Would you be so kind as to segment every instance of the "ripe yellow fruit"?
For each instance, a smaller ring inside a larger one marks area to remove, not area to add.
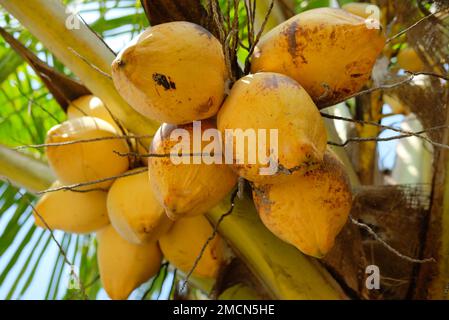
[[[124,139],[110,139],[55,146],[48,146],[46,149],[49,164],[63,184],[69,184],[84,183],[115,176],[127,171],[129,165],[127,157],[115,153],[115,152],[124,153],[130,152]],[[64,143],[74,141],[90,139],[99,139],[117,136],[116,132],[110,124],[103,120],[92,117],[82,117],[66,121],[50,129],[47,135],[46,143]],[[100,183],[94,185],[86,186],[87,189],[95,187],[107,188],[114,182],[111,180]]]
[[[67,113],[68,119],[72,119],[79,118],[85,116],[90,116],[98,118],[103,120],[107,122],[113,126],[119,133],[120,131],[117,125],[109,112],[102,101],[102,100],[95,96],[91,95],[87,95],[79,98],[71,102],[67,109]]]
[[[234,155],[234,168],[239,175],[251,181],[261,183],[276,183],[284,181],[291,177],[291,173],[299,174],[322,162],[327,143],[325,126],[318,109],[306,91],[294,80],[286,76],[275,73],[257,73],[242,78],[234,84],[229,96],[222,107],[217,117],[218,127],[223,136],[229,135],[230,130],[234,130],[233,139]],[[271,150],[278,150],[279,171],[274,170],[272,175],[262,175],[260,170],[269,166],[265,161],[263,154],[269,157]],[[239,129],[257,134],[257,143],[246,143],[244,152],[239,151],[239,136],[241,142],[243,134],[239,133]],[[270,129],[277,130],[278,139],[270,139],[269,134]],[[266,134],[258,135],[259,129],[267,129]],[[257,154],[257,161],[253,161],[248,157]],[[266,145],[258,144],[265,137]],[[272,145],[278,140],[278,146]]]
[[[425,67],[424,63],[423,62],[415,50],[411,47],[407,47],[407,48],[400,50],[399,55],[398,53],[397,60],[398,66],[402,69],[409,71],[414,72],[424,71]]]
[[[150,154],[168,155],[179,154],[174,150],[180,141],[171,136],[175,129],[185,130],[187,136],[186,140],[189,145],[182,158],[191,163],[175,163],[170,156],[154,157],[149,158],[149,170],[150,180],[156,197],[166,210],[166,214],[173,220],[184,217],[199,215],[203,214],[216,205],[230,192],[237,182],[237,176],[228,165],[214,163],[208,164],[204,162],[201,156],[203,149],[194,152],[194,129],[193,124],[178,126],[163,124],[156,133],[150,148]],[[216,128],[210,120],[203,120],[201,124],[201,135],[205,130]],[[202,141],[201,146],[205,146],[208,142]],[[199,163],[195,164],[196,159]]]
[[[144,115],[159,122],[166,122],[174,124],[185,124],[196,120],[207,119],[216,114],[222,102],[224,96],[227,73],[223,51],[221,43],[205,29],[193,23],[179,21],[157,25],[149,28],[120,52],[112,64],[112,76],[117,90],[132,107]]]
[[[159,241],[160,247],[166,259],[176,267],[185,273],[189,272],[194,264],[208,238],[212,235],[213,229],[205,216],[197,216],[190,218],[184,218],[176,221],[168,233],[162,236]],[[193,273],[195,275],[199,277],[210,278],[215,278],[224,260],[224,242],[218,234],[208,245]]]
[[[117,124],[104,104],[99,98],[92,95],[83,96],[75,100],[68,106],[67,113],[68,119],[73,119],[85,116],[90,116],[102,119],[112,125],[118,134],[122,134],[122,128]],[[140,154],[145,154],[149,152],[143,147],[141,143],[136,143],[136,139],[130,139],[130,142],[133,146]],[[147,158],[141,158],[142,162],[146,164]]]
[[[265,226],[279,238],[293,245],[305,254],[321,258],[333,247],[334,240],[346,222],[351,208],[352,198],[349,180],[341,163],[334,155],[328,152],[325,156],[323,164],[318,168],[309,172],[302,176],[297,176],[287,184],[265,185],[256,186],[253,190],[253,195],[258,212]]]
[[[133,244],[120,237],[113,227],[110,225],[97,232],[97,238],[98,242],[97,257],[102,285],[110,298],[116,300],[122,300],[127,298],[131,292],[152,277],[158,273],[162,259],[162,255],[156,241],[139,245]]]
[[[109,224],[106,202],[107,193],[103,191],[77,192],[66,190],[51,192],[44,194],[42,198],[38,201],[34,208],[34,212],[35,224],[40,227],[45,228],[49,227],[52,230],[60,230],[71,233],[76,233],[80,234],[94,232]],[[61,186],[61,182],[57,181],[51,187],[56,188]]]
[[[290,76],[301,84],[319,107],[332,105],[359,91],[368,80],[375,62],[385,44],[385,38],[381,30],[368,28],[365,19],[349,13],[341,9],[321,8],[303,12],[283,23],[262,37],[252,57],[251,71],[254,73],[264,71],[281,73]]]
[[[139,173],[117,179],[113,184],[108,192],[107,203],[108,212],[111,223],[120,235],[125,239],[133,243],[140,244],[146,242],[157,241],[161,235],[167,231],[172,223],[165,213],[164,209],[155,198],[150,183],[148,173],[145,171]],[[142,167],[129,172],[130,174],[137,171],[142,170]]]

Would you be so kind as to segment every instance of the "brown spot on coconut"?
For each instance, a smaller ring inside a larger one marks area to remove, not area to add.
[[[156,197],[165,209],[168,216],[174,220],[188,216],[201,215],[216,205],[230,192],[237,182],[237,175],[221,160],[223,164],[211,163],[205,163],[202,156],[203,148],[210,142],[201,140],[201,150],[193,150],[195,136],[192,124],[178,126],[167,124],[163,124],[156,133],[149,152],[161,156],[149,158],[149,169],[150,181]],[[202,120],[200,136],[208,129],[216,129],[215,124],[210,120]],[[186,141],[176,135],[177,140],[172,135],[177,128],[186,134]],[[183,150],[177,148],[183,141],[187,143],[187,148]],[[179,155],[179,163],[175,163],[171,158],[171,155]],[[223,158],[220,150],[219,158]],[[183,159],[188,163],[181,163]],[[220,147],[220,141],[216,142]]]

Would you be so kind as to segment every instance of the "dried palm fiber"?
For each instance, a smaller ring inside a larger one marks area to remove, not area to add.
[[[335,247],[327,256],[324,263],[328,269],[345,288],[350,289],[354,296],[365,299],[403,299],[408,297],[410,286],[414,278],[416,265],[400,257],[389,250],[364,229],[360,229],[361,238],[354,237],[357,226],[348,224],[345,229],[337,238]],[[430,200],[430,185],[399,185],[395,186],[372,186],[359,188],[354,199],[351,217],[369,226],[384,241],[402,254],[411,257],[419,257],[423,233],[425,226],[424,221],[429,212]],[[380,268],[381,278],[381,290],[367,290],[365,282],[366,276],[365,270],[368,265],[375,265]],[[351,239],[350,244],[347,239]]]

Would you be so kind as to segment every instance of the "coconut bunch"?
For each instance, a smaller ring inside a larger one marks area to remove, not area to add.
[[[195,277],[214,279],[224,260],[225,244],[219,236],[214,237],[203,251],[203,246],[214,231],[204,214],[223,200],[236,185],[238,177],[228,165],[216,163],[206,164],[202,162],[202,154],[194,155],[195,151],[194,130],[202,137],[210,129],[216,129],[216,122],[213,118],[217,113],[223,102],[228,78],[223,51],[220,42],[201,26],[186,22],[175,22],[160,25],[149,28],[119,53],[112,65],[113,80],[120,94],[128,101],[130,105],[144,115],[162,123],[147,151],[151,155],[148,159],[147,189],[142,197],[151,195],[155,200],[147,201],[157,205],[165,216],[168,227],[158,231],[144,230],[141,224],[131,225],[131,221],[141,221],[145,219],[144,206],[139,219],[123,219],[126,210],[119,212],[110,211],[111,223],[129,241],[146,235],[158,239],[164,257],[177,268],[186,274],[192,270]],[[170,138],[177,132],[184,132],[187,138],[187,148],[181,158],[181,163],[174,163],[171,157],[172,149],[179,142]],[[115,190],[115,184],[109,193],[128,195],[129,189]],[[201,128],[195,128],[192,122],[197,120]],[[202,140],[199,153],[207,143]],[[203,252],[200,260],[196,261],[201,251]],[[127,203],[128,199],[121,203]]]
[[[68,120],[50,129],[47,134],[46,145],[46,154],[50,165],[58,179],[37,203],[34,210],[35,222],[39,226],[53,230],[61,230],[69,233],[84,234],[97,232],[98,248],[98,261],[102,283],[109,296],[115,299],[126,299],[130,292],[157,273],[161,264],[162,256],[156,240],[143,243],[128,242],[111,225],[116,211],[113,205],[119,201],[114,194],[110,196],[111,187],[122,181],[113,179],[127,173],[131,164],[126,155],[131,151],[126,141],[120,138],[121,131],[106,107],[100,99],[90,94],[71,101],[67,109]],[[153,206],[146,210],[153,224],[159,223],[162,230],[164,224],[162,208],[159,213]],[[128,184],[130,189],[140,187],[140,181]],[[144,174],[144,180],[148,175]]]
[[[275,235],[309,255],[322,258],[332,247],[335,239],[345,223],[351,207],[352,197],[349,180],[342,164],[327,147],[326,131],[319,109],[339,102],[361,90],[370,78],[373,67],[386,42],[382,30],[368,27],[364,8],[347,6],[347,10],[326,8],[304,12],[279,25],[261,38],[251,58],[251,72],[231,85],[221,42],[202,27],[188,22],[171,22],[150,27],[121,51],[112,64],[112,77],[117,90],[132,107],[143,115],[162,123],[150,146],[148,164],[151,188],[155,197],[173,224],[160,240],[162,252],[169,261],[184,270],[182,247],[187,238],[174,235],[177,231],[191,235],[186,229],[222,200],[235,186],[238,177],[248,180],[252,187],[254,200],[262,221]],[[244,135],[249,130],[264,133],[255,137],[256,145],[244,144],[244,151],[237,148],[239,140],[251,138]],[[205,161],[204,156],[206,149],[211,157],[220,158],[221,162]],[[194,142],[195,133],[208,137],[206,142]],[[221,147],[211,148],[210,143],[215,138]],[[182,150],[177,147],[181,140],[189,142]],[[213,137],[211,128],[220,133],[219,137]],[[231,161],[225,157],[228,151],[232,151]],[[263,155],[251,160],[250,154]],[[225,140],[232,141],[230,150]],[[270,142],[276,141],[276,149]]]
[[[122,130],[101,100],[95,96],[87,95],[72,101],[67,108],[68,120],[50,129],[47,134],[46,145],[46,154],[50,165],[58,179],[37,203],[34,211],[35,221],[38,226],[54,230],[61,230],[69,233],[84,234],[96,232],[98,244],[98,261],[101,280],[106,291],[112,299],[126,299],[132,291],[155,275],[159,270],[163,257],[160,247],[164,248],[164,254],[186,274],[193,266],[197,255],[213,230],[205,217],[201,216],[181,222],[175,227],[171,228],[173,223],[151,187],[150,178],[145,167],[136,167],[129,160],[130,147],[136,147],[120,137]],[[194,276],[214,279],[222,262],[224,244],[218,236],[205,250],[204,257],[195,269]],[[177,243],[186,233],[190,233],[189,239],[173,247],[172,243]]]
[[[346,10],[326,8],[310,10],[293,17],[272,30],[261,38],[252,57],[251,79],[241,79],[233,88],[230,96],[217,117],[221,129],[235,126],[231,115],[238,110],[242,112],[237,103],[251,86],[256,94],[248,102],[251,112],[264,114],[262,124],[253,116],[248,125],[262,125],[271,128],[276,124],[279,130],[278,174],[261,178],[254,174],[254,169],[261,170],[256,166],[246,165],[237,167],[241,175],[252,181],[255,205],[265,226],[281,239],[297,248],[304,253],[319,258],[324,257],[333,246],[336,237],[346,223],[352,204],[351,186],[345,168],[332,152],[326,148],[327,141],[325,129],[317,109],[338,103],[361,90],[370,78],[373,67],[386,42],[381,28],[373,28],[368,13],[379,11],[377,7],[368,4],[346,5]],[[246,120],[236,124],[245,126],[248,117],[241,117]],[[272,101],[274,91],[279,96]]]
[[[351,206],[351,188],[343,166],[327,148],[326,130],[318,110],[322,107],[334,104],[359,91],[369,79],[376,59],[384,47],[385,39],[381,30],[367,27],[365,6],[348,6],[346,10],[325,8],[304,12],[281,24],[261,38],[251,59],[251,73],[238,80],[226,97],[227,70],[220,42],[201,27],[187,22],[166,23],[149,28],[119,54],[113,64],[113,79],[118,90],[131,106],[146,116],[164,123],[157,133],[150,148],[150,154],[161,156],[149,158],[149,172],[153,191],[169,217],[175,221],[205,213],[231,190],[236,180],[235,174],[250,181],[253,187],[253,197],[262,220],[269,229],[280,238],[292,244],[306,254],[322,258],[329,250],[346,220]],[[267,140],[272,137],[257,137],[257,146],[251,150],[248,144],[243,152],[236,149],[239,136],[233,135],[232,163],[228,165],[174,163],[168,156],[178,141],[171,138],[175,129],[182,129],[190,136],[194,132],[192,121],[202,121],[202,130],[215,127],[225,136],[228,131],[265,130],[277,130],[277,151],[274,155]],[[276,162],[271,174],[262,174],[272,156]],[[254,162],[249,159],[250,151],[266,156]]]
[[[112,64],[112,77],[117,90],[132,107],[145,116],[161,123],[148,149],[138,151],[146,154],[148,169],[136,167],[127,157],[133,145],[121,137],[121,129],[99,99],[91,96],[79,98],[68,107],[69,120],[48,131],[46,156],[58,179],[52,189],[41,198],[36,206],[36,223],[43,227],[77,233],[97,232],[100,277],[106,291],[112,299],[126,299],[134,289],[157,273],[163,257],[183,272],[200,278],[215,279],[226,258],[226,245],[219,236],[209,239],[214,230],[204,215],[223,200],[235,187],[240,176],[249,181],[253,190],[253,198],[261,219],[268,229],[281,239],[309,255],[321,258],[329,251],[348,217],[352,200],[350,184],[342,164],[327,148],[326,130],[318,108],[334,104],[359,91],[369,79],[374,64],[384,45],[385,39],[380,30],[366,28],[365,18],[340,9],[316,9],[299,14],[275,28],[261,38],[251,58],[251,72],[231,84],[221,43],[203,27],[189,22],[171,22],[150,27],[121,51]],[[237,148],[242,139],[251,140],[250,132],[256,132],[255,144],[243,143],[244,149]]]
[[[129,149],[125,141],[121,139],[115,139],[119,134],[114,122],[100,99],[93,96],[83,96],[71,102],[68,108],[68,120],[51,128],[47,133],[46,144],[46,153],[49,164],[58,179],[53,185],[49,192],[45,193],[35,207],[35,221],[40,226],[75,233],[88,233],[93,232],[109,224],[109,220],[106,206],[107,190],[114,180],[109,178],[122,174],[129,169],[129,159],[117,153],[128,153]]]
[[[129,160],[127,154],[131,151],[143,151],[134,139],[125,141],[126,136],[118,136],[128,131],[112,116],[109,110],[99,98],[91,95],[89,90],[81,84],[50,67],[5,31],[0,29],[2,35],[16,52],[32,67],[51,93],[62,109],[67,111],[68,120],[50,129],[46,141],[46,152],[49,163],[58,178],[34,207],[35,223],[40,227],[72,233],[81,234],[97,232],[98,248],[98,261],[101,279],[104,287],[111,298],[122,299],[127,297],[131,291],[154,275],[159,270],[162,256],[156,240],[167,228],[167,218],[160,206],[145,195],[137,197],[147,191],[149,183],[147,173],[119,183],[117,179],[140,173],[129,170],[140,165],[133,157]],[[136,202],[126,201],[136,206],[128,205],[122,211],[119,207],[123,198],[109,190],[113,184],[115,190],[122,190],[124,184],[131,190],[136,189],[135,196]],[[137,225],[135,232],[123,226],[128,219],[131,226]],[[142,229],[155,234],[151,236],[141,233]],[[141,216],[146,217],[141,221],[134,221]],[[138,214],[142,206],[146,210]],[[146,203],[141,199],[149,198]],[[111,225],[111,220],[116,226]]]

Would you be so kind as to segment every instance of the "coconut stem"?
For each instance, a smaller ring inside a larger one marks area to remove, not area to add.
[[[24,187],[30,191],[35,193],[50,186],[55,179],[54,175],[46,164],[34,158],[22,153],[12,150],[7,147],[0,145],[0,177],[6,177],[19,186]]]

